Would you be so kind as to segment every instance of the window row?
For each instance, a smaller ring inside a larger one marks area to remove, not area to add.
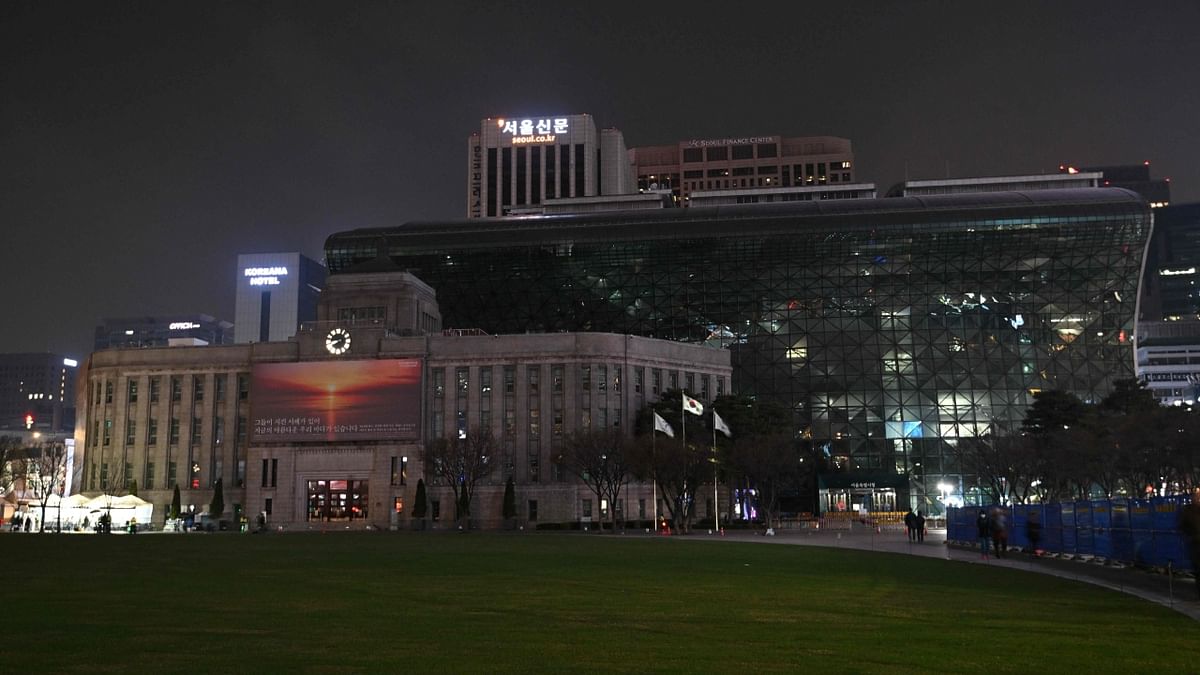
[[[180,402],[183,396],[185,375],[175,376],[149,376],[148,381],[148,400],[152,403],[160,402],[165,383],[171,402]],[[110,378],[101,383],[99,379],[89,382],[89,397],[94,405],[114,403],[115,383]],[[226,401],[228,382],[232,374],[220,373],[212,376],[213,382],[213,396],[216,401]],[[192,399],[195,403],[205,400],[207,374],[190,376]],[[142,384],[140,376],[126,379],[125,402],[130,403],[138,403]],[[249,373],[238,373],[236,377],[238,400],[247,400],[249,395]]]

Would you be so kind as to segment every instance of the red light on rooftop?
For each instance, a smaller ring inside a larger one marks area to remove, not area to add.
[[[1144,166],[1148,166],[1150,165],[1150,161],[1148,160],[1144,160],[1143,163]]]

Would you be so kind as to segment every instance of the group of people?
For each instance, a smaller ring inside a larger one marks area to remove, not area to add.
[[[999,506],[989,509],[980,509],[977,519],[977,525],[981,554],[984,559],[988,558],[989,544],[995,557],[1007,557],[1008,549],[1008,514],[1006,510]],[[1026,535],[1030,545],[1030,549],[1035,556],[1040,554],[1039,543],[1041,539],[1041,524],[1037,511],[1029,512],[1026,522]]]
[[[34,527],[34,520],[33,516],[24,514],[17,512],[19,513],[14,514],[10,523],[10,528],[12,532],[20,532],[18,531],[30,532]]]
[[[988,551],[990,545],[995,556],[999,558],[1007,557],[1008,541],[1008,517],[1006,511],[1000,507],[994,507],[989,511],[985,509],[980,509],[977,519],[978,536],[980,544],[981,556],[985,559],[989,558]]]
[[[904,517],[904,522],[910,542],[923,542],[925,534],[925,523],[926,519],[922,511],[918,511],[915,513],[910,509]]]

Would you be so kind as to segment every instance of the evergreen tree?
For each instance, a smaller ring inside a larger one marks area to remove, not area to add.
[[[131,480],[128,491],[130,495],[134,496],[138,496],[138,484],[136,480]]]
[[[222,481],[219,477],[214,486],[214,494],[209,509],[210,515],[214,518],[219,518],[223,512],[225,507]]]
[[[517,513],[515,498],[515,487],[511,475],[506,483],[503,501],[502,514],[505,519],[512,519],[516,517]]]
[[[427,512],[427,503],[426,488],[423,479],[418,479],[412,512],[412,517],[418,519],[425,519]]]
[[[170,519],[179,519],[181,508],[181,502],[179,486],[176,484],[174,487],[172,499],[170,507],[169,516]]]

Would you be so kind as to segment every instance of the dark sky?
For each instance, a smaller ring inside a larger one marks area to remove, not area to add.
[[[466,138],[484,117],[591,112],[600,125],[620,128],[630,146],[739,135],[838,135],[853,140],[859,177],[883,190],[904,178],[985,175],[1051,172],[1061,163],[1136,163],[1149,158],[1155,175],[1171,177],[1175,203],[1200,199],[1200,2],[1008,2],[634,3],[330,2],[326,3],[156,2],[2,2],[0,6],[0,263],[5,307],[0,317],[0,352],[50,350],[85,356],[100,317],[203,312],[231,320],[237,253],[298,250],[319,259],[324,238],[335,231],[464,214]]]

